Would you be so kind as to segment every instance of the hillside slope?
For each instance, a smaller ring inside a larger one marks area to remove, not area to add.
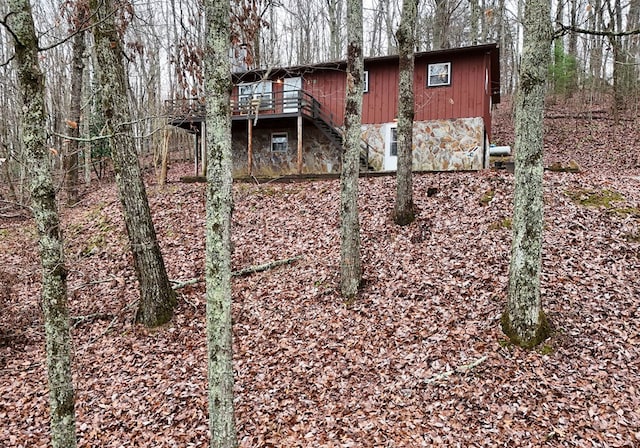
[[[414,197],[419,210],[417,221],[404,229],[394,225],[389,217],[394,197],[394,177],[360,179],[360,198],[365,285],[356,304],[346,308],[338,294],[339,238],[339,181],[333,180],[284,184],[236,184],[235,189],[233,269],[299,256],[299,260],[272,270],[234,279],[234,327],[237,422],[242,447],[308,447],[535,446],[562,447],[638,446],[640,442],[640,338],[640,228],[640,178],[633,157],[638,146],[638,120],[606,132],[610,120],[579,124],[570,119],[550,118],[546,162],[576,160],[583,168],[582,173],[545,173],[545,244],[543,260],[543,304],[554,327],[553,336],[535,351],[511,348],[498,328],[506,297],[513,175],[506,172],[446,173],[416,175]],[[208,442],[203,282],[180,288],[177,315],[168,326],[151,331],[132,324],[137,291],[114,185],[104,184],[85,195],[81,206],[64,211],[73,335],[79,447],[203,447]],[[29,221],[0,223],[0,447],[48,447],[47,400],[35,230]],[[169,185],[161,191],[150,181],[149,194],[170,277],[179,282],[203,277],[204,186],[177,182],[190,166],[172,166]],[[509,142],[509,112],[504,107],[496,118],[497,137]],[[437,188],[435,196],[427,196],[427,188]]]

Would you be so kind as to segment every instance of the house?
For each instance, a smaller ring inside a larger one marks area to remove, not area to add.
[[[236,176],[246,175],[267,176],[312,173],[336,173],[340,171],[346,78],[346,61],[338,61],[309,65],[248,71],[233,74],[234,87],[232,96],[233,169]],[[415,106],[413,150],[413,167],[415,171],[476,170],[488,167],[489,143],[491,132],[491,106],[500,102],[500,82],[499,49],[496,43],[476,46],[416,53],[414,80]],[[362,121],[361,168],[376,171],[393,171],[397,164],[398,55],[365,59]],[[204,120],[203,107],[196,114],[173,114],[172,124],[201,132]]]

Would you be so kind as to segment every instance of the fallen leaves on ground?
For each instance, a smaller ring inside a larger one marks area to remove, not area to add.
[[[506,172],[442,173],[415,175],[416,222],[400,228],[390,220],[395,191],[394,177],[361,178],[359,199],[364,273],[362,293],[352,306],[346,306],[339,295],[339,181],[234,185],[233,270],[301,255],[296,262],[233,280],[234,353],[236,418],[241,447],[485,447],[489,446],[550,447],[631,447],[640,445],[640,394],[635,383],[640,376],[639,183],[638,170],[603,168],[583,154],[580,173],[545,173],[545,238],[542,286],[543,304],[554,327],[552,337],[535,350],[525,351],[508,345],[498,322],[506,301],[513,175]],[[64,211],[74,361],[79,447],[202,447],[208,444],[204,284],[200,282],[180,288],[177,313],[169,325],[151,331],[132,324],[137,288],[114,185],[104,183],[85,195],[82,205]],[[48,412],[36,235],[31,221],[2,223],[0,263],[0,447],[48,447]],[[176,182],[190,167],[175,165],[165,190],[150,184],[149,196],[170,277],[180,282],[204,276],[204,186]],[[586,206],[573,199],[571,191],[616,191],[622,199],[607,206]],[[562,159],[561,145],[547,158]]]

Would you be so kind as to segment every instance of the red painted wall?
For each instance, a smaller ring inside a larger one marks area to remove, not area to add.
[[[303,78],[303,89],[316,99],[320,103],[325,114],[331,114],[336,125],[342,126],[344,121],[345,94],[346,84],[346,72],[336,69],[327,69],[305,74]]]
[[[415,121],[421,121],[439,119],[450,119],[483,116],[488,129],[490,124],[490,110],[489,105],[490,91],[485,83],[487,69],[490,74],[490,55],[482,53],[464,53],[436,59],[423,57],[416,60],[415,67],[414,89],[416,106]],[[398,60],[383,60],[367,63],[364,68],[369,71],[369,91],[363,95],[363,124],[376,124],[392,122],[397,116],[398,80]],[[336,69],[321,69],[304,75],[303,88],[318,100],[326,112],[332,113],[336,124],[342,125],[344,117],[344,103],[346,76],[344,71]],[[451,85],[439,87],[427,87],[427,64],[451,61]]]
[[[491,118],[490,114],[491,84],[491,74],[499,77],[499,67],[491,67],[493,57],[497,61],[496,47],[454,49],[423,53],[416,58],[414,78],[415,108],[415,121],[477,117],[483,117],[487,131],[490,135]],[[282,84],[277,81],[290,76],[302,76],[303,80],[302,88],[319,102],[325,115],[331,116],[334,125],[342,126],[344,119],[345,87],[346,83],[345,62],[339,62],[334,64],[300,67],[275,71],[271,76],[273,81],[272,88],[274,98],[282,98]],[[391,123],[397,116],[398,78],[398,57],[382,57],[365,61],[365,69],[369,74],[369,89],[363,96],[363,124]],[[451,62],[451,84],[447,86],[427,87],[427,68],[429,63]],[[258,80],[262,75],[258,71],[243,79],[250,81]],[[262,113],[280,113],[278,109]]]

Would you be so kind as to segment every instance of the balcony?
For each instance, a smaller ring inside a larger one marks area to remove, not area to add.
[[[271,93],[259,95],[232,95],[230,103],[232,120],[262,119],[291,117],[301,115],[316,122],[320,121],[333,128],[336,127],[333,115],[329,112],[323,109],[322,104],[304,90],[299,90],[281,93],[275,96]],[[169,124],[197,132],[206,116],[206,106],[204,98],[190,98],[184,99],[166,100],[165,105],[166,113],[169,119]]]

